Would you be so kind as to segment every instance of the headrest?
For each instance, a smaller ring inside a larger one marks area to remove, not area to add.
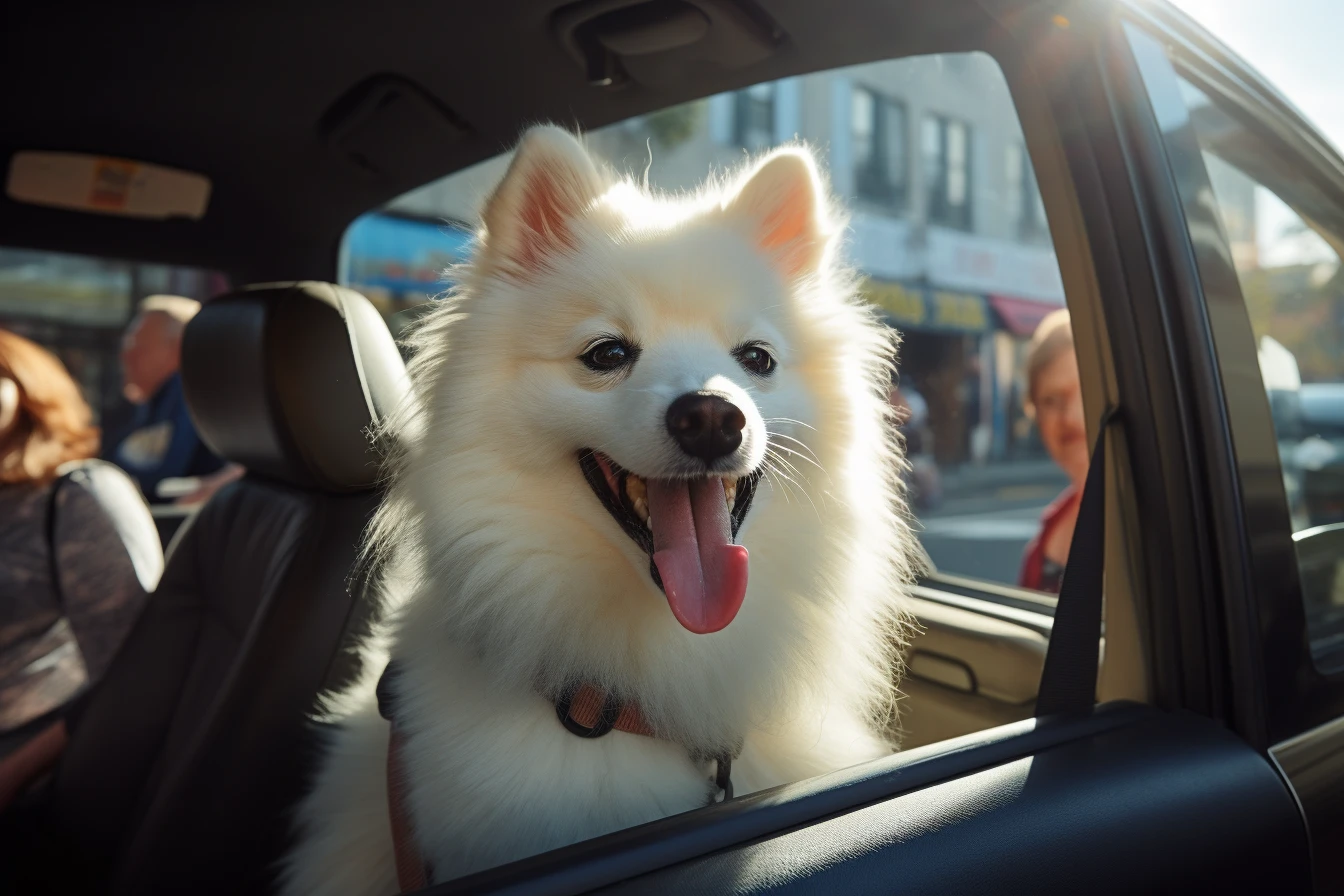
[[[189,409],[201,438],[215,453],[256,473],[308,489],[341,492],[369,489],[381,479],[380,454],[374,447],[370,433],[403,399],[409,388],[404,363],[382,317],[366,298],[351,290],[319,281],[255,285],[208,302],[186,327],[182,347],[182,381]]]

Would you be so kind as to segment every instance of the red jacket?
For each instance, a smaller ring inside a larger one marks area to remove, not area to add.
[[[1071,484],[1043,511],[1041,518],[1041,526],[1038,532],[1026,546],[1018,583],[1021,587],[1058,593],[1059,582],[1045,583],[1042,576],[1045,563],[1045,545],[1050,535],[1076,499],[1078,491]]]

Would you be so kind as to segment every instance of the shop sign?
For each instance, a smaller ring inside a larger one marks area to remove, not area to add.
[[[863,298],[882,309],[897,328],[968,332],[983,332],[990,329],[990,315],[985,296],[942,290],[933,290],[901,283],[879,281],[869,279],[862,285]]]
[[[926,274],[929,281],[942,287],[978,294],[1004,294],[1035,300],[1063,304],[1064,297],[1058,262],[1053,249],[1047,246],[1033,246],[936,227],[929,227],[927,243]]]

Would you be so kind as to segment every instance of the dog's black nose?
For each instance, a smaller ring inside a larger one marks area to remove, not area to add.
[[[685,393],[674,400],[667,411],[666,424],[671,435],[687,454],[711,462],[732,453],[740,446],[746,421],[741,410],[722,396],[706,392]]]

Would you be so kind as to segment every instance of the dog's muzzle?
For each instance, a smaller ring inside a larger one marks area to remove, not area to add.
[[[747,585],[747,551],[734,541],[749,510],[761,472],[741,477],[706,476],[697,478],[655,479],[642,477],[617,465],[609,456],[589,449],[579,453],[579,467],[594,493],[625,532],[650,558],[649,572],[653,581],[664,593],[677,620],[690,631],[702,634],[726,628],[739,611]],[[706,423],[686,426],[685,430],[723,425],[721,414],[715,423],[715,408],[702,403],[688,412],[701,414]],[[690,438],[712,441],[713,437],[696,436]],[[669,430],[674,416],[669,410]]]

